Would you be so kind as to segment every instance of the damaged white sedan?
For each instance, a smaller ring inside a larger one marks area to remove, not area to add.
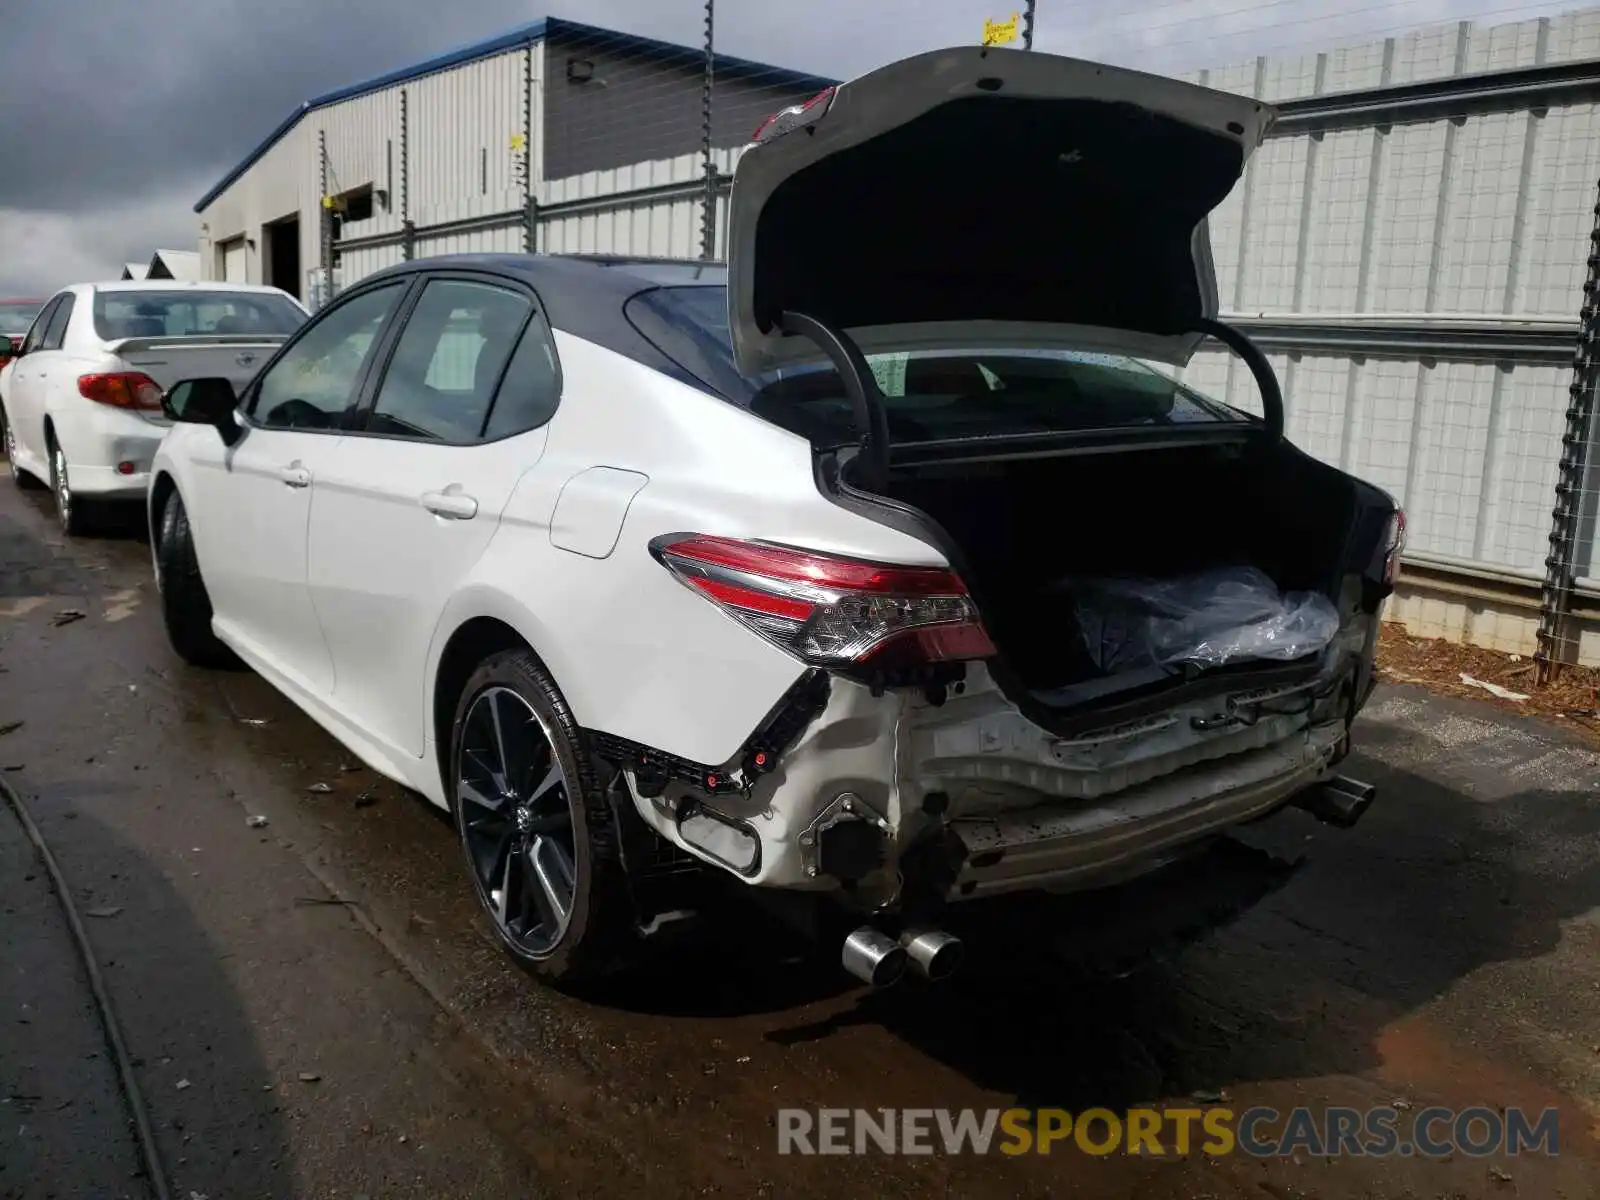
[[[1220,323],[1205,217],[1232,188],[1273,114],[1252,99],[1048,55],[971,48],[920,55],[841,86],[768,122],[736,170],[727,266],[606,258],[463,256],[410,262],[362,280],[313,318],[238,395],[226,379],[189,380],[166,396],[173,429],[157,455],[148,513],[167,626],[177,652],[197,664],[242,657],[371,766],[453,812],[476,894],[507,950],[553,981],[608,968],[708,882],[732,882],[850,917],[841,934],[844,966],[872,983],[949,973],[961,951],[941,917],[975,896],[1098,888],[1151,872],[1229,829],[1295,803],[1338,825],[1359,819],[1373,790],[1336,773],[1370,689],[1380,609],[1392,589],[1404,521],[1391,497],[1291,447],[1271,366],[1247,338]],[[1208,336],[1232,348],[1261,389],[1259,417],[1216,403],[1173,377]]]

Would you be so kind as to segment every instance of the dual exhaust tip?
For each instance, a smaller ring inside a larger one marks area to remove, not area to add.
[[[845,937],[842,952],[842,964],[847,972],[875,988],[887,987],[899,981],[909,968],[925,979],[936,982],[949,978],[960,965],[963,949],[960,939],[944,931],[920,927],[907,929],[897,940],[871,926],[862,926]]]

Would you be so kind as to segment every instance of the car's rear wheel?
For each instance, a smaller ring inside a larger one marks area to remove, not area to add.
[[[7,458],[8,468],[14,484],[20,488],[33,488],[38,486],[38,481],[34,477],[19,466],[17,460],[15,433],[4,409],[0,407],[0,436],[3,440],[4,452]]]
[[[213,610],[200,570],[185,507],[179,494],[173,490],[162,511],[155,557],[163,617],[170,644],[185,662],[202,667],[223,667],[235,665],[237,660],[233,653],[211,630]]]
[[[80,536],[89,531],[88,509],[83,500],[73,492],[70,470],[64,450],[55,439],[51,438],[49,446],[50,460],[50,485],[54,496],[58,522],[63,533],[70,537]]]
[[[494,931],[508,952],[540,978],[565,985],[586,982],[621,964],[632,939],[631,910],[612,816],[582,733],[548,674],[528,650],[509,650],[490,656],[463,688],[452,730],[452,805],[462,847],[476,894]]]

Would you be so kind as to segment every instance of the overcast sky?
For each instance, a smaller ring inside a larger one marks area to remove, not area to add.
[[[119,274],[124,260],[146,260],[157,245],[192,250],[198,238],[194,202],[302,101],[317,94],[515,27],[545,14],[696,45],[704,9],[694,0],[478,0],[454,5],[415,0],[14,0],[0,21],[0,296],[48,293],[67,283]],[[1116,6],[1076,0],[1038,0],[1036,48],[1159,70],[1230,63],[1256,54],[1304,51],[1469,16],[1495,25],[1583,5],[1462,0],[1124,0]],[[719,0],[717,18],[719,51],[841,78],[920,50],[978,40],[984,17],[1005,17],[1024,0]]]

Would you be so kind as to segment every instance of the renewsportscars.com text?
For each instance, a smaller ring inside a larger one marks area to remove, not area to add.
[[[1433,1157],[1536,1153],[1553,1156],[1558,1152],[1558,1110],[1550,1107],[1534,1114],[1515,1107],[1422,1108],[1408,1121],[1397,1107],[1384,1106],[1367,1109],[1331,1106],[1319,1113],[1307,1108],[1182,1108],[1088,1109],[1076,1114],[1064,1109],[782,1109],[777,1113],[778,1153],[810,1155],[1049,1154],[1054,1151],[1090,1154],[1185,1155],[1196,1152],[1213,1156],[1284,1157],[1288,1156]]]

